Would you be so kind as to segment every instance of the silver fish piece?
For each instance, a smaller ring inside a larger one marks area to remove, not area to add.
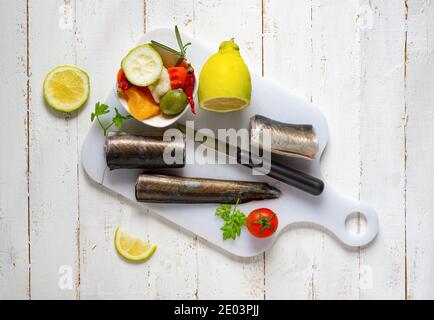
[[[302,158],[309,160],[313,160],[318,152],[319,146],[315,131],[312,125],[304,124],[291,124],[283,123],[260,115],[256,115],[250,118],[250,134],[251,144],[255,143],[261,148],[267,148],[263,144],[263,130],[266,129],[270,130],[271,138],[271,148],[266,149],[273,153],[288,156]]]
[[[135,190],[136,197],[137,201],[144,202],[169,203],[221,203],[234,204],[239,198],[239,203],[243,203],[255,200],[273,199],[280,197],[280,191],[266,183],[238,181],[222,180],[161,175],[159,174],[143,174],[138,177]]]
[[[169,168],[179,168],[185,166],[185,154],[186,146],[185,135],[181,142],[177,139],[170,141],[164,141],[162,135],[148,134],[150,135],[133,135],[122,132],[109,132],[106,138],[104,149],[106,157],[107,166],[112,170],[121,168],[128,169],[146,169]],[[164,161],[164,150],[169,147],[173,153],[181,155],[182,159],[173,163],[169,164]]]

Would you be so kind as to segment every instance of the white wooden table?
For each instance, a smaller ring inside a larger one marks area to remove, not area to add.
[[[39,299],[51,298],[62,299],[120,298],[147,299],[181,298],[192,299],[220,298],[295,299],[375,299],[380,298],[403,299],[434,298],[434,1],[424,0],[281,0],[182,0],[172,1],[150,0],[64,0],[0,0],[0,85],[2,122],[0,129],[0,298]],[[90,113],[95,102],[104,98],[112,86],[119,59],[144,31],[159,27],[171,27],[175,24],[198,39],[214,44],[216,51],[220,41],[234,37],[241,47],[242,54],[252,70],[282,82],[287,89],[319,105],[329,122],[330,142],[322,161],[324,176],[340,191],[373,204],[380,214],[381,232],[371,247],[352,252],[321,231],[307,228],[293,229],[280,238],[270,251],[251,259],[234,258],[221,252],[206,242],[167,223],[97,186],[84,173],[79,160],[81,144],[90,126]],[[92,80],[90,101],[82,111],[67,115],[52,111],[44,104],[40,89],[45,75],[53,66],[74,64],[88,71]],[[127,263],[118,257],[113,246],[114,230],[119,224],[159,244],[157,252],[148,262],[138,265]]]

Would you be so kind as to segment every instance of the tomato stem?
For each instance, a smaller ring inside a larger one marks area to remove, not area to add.
[[[261,212],[259,210],[257,211],[260,219],[251,223],[259,225],[261,226],[260,233],[261,236],[266,228],[267,228],[271,230],[273,232],[275,232],[270,223],[270,222],[275,216],[275,214],[272,215],[267,218],[264,218]]]

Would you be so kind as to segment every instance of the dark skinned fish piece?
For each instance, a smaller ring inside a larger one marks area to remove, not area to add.
[[[106,139],[104,147],[107,165],[111,170],[124,168],[125,169],[147,169],[170,168],[177,168],[184,167],[185,163],[185,152],[186,148],[185,139],[175,139],[171,141],[164,141],[162,135],[133,135],[122,132],[109,132]],[[164,162],[164,151],[166,147],[170,151],[175,154],[180,154],[182,159],[171,164]]]
[[[259,145],[259,147],[264,148],[262,130],[266,129],[270,130],[271,138],[271,147],[270,151],[277,154],[302,158],[309,160],[313,160],[318,152],[319,147],[317,138],[313,126],[304,124],[288,124],[273,120],[260,115],[255,115],[250,120],[250,133],[251,143],[255,143]]]
[[[144,202],[169,203],[225,203],[230,204],[235,203],[239,198],[239,203],[243,203],[255,200],[273,199],[280,197],[280,191],[266,183],[208,179],[161,175],[157,174],[143,174],[138,177],[135,190],[137,201]]]

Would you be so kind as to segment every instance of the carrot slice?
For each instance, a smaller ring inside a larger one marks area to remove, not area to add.
[[[142,121],[150,118],[160,113],[160,108],[155,102],[148,88],[144,87],[139,88],[134,86],[125,91],[128,98],[128,107],[130,112],[136,120]]]

